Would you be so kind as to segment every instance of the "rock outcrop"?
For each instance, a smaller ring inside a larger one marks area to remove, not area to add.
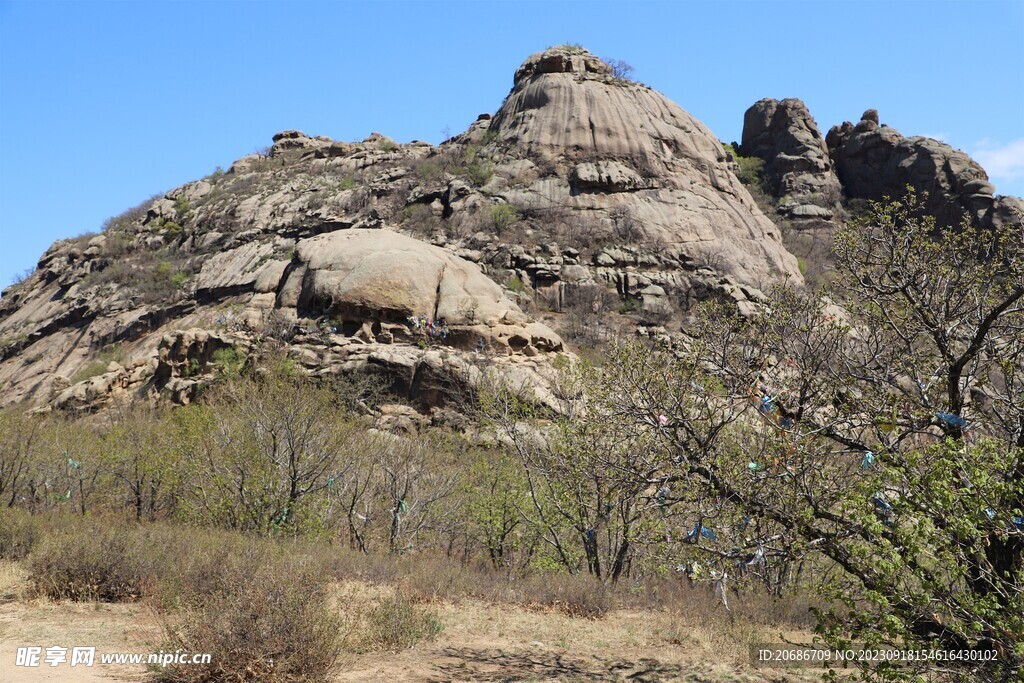
[[[776,211],[784,222],[786,246],[810,265],[809,275],[816,277],[832,268],[832,238],[845,219],[861,209],[852,200],[878,200],[903,196],[909,187],[925,200],[922,207],[942,227],[957,226],[965,217],[975,226],[992,227],[1019,220],[1024,213],[1024,202],[1015,197],[997,197],[983,169],[966,154],[936,140],[924,137],[907,138],[880,122],[877,110],[866,110],[857,124],[846,122],[831,129],[824,141],[812,116],[801,100],[791,98],[782,100],[761,99],[745,112],[742,141],[737,150],[741,155],[763,159],[762,187],[777,200]]]
[[[276,258],[274,242],[252,242],[206,257],[195,281],[201,299],[163,307],[134,309],[129,291],[90,289],[87,276],[64,291],[58,272],[43,266],[34,276],[36,286],[19,297],[19,305],[0,321],[0,335],[18,336],[18,344],[5,346],[0,379],[6,390],[5,402],[24,399],[43,400],[64,409],[95,409],[122,395],[164,395],[177,402],[189,402],[200,385],[212,376],[214,352],[231,346],[245,356],[270,339],[313,372],[381,372],[408,400],[428,406],[444,404],[463,380],[473,379],[472,362],[481,359],[543,383],[538,374],[546,359],[536,357],[563,351],[563,342],[555,332],[526,316],[478,266],[440,248],[391,231],[353,229],[275,245],[290,250],[292,260]],[[92,371],[96,354],[116,347],[119,360]]]
[[[902,195],[908,185],[920,195],[927,193],[925,209],[942,226],[957,226],[965,216],[976,225],[989,226],[1002,223],[1024,206],[1018,198],[996,197],[984,169],[965,153],[937,140],[919,136],[907,138],[894,129],[880,123],[877,111],[868,109],[857,124],[846,122],[830,129],[826,141],[838,176],[848,198],[875,200]]]
[[[840,218],[842,193],[840,183],[832,168],[832,162],[818,126],[803,102],[795,97],[779,100],[765,98],[752,105],[745,113],[741,144],[737,150],[741,155],[759,158],[764,161],[762,178],[764,187],[777,201],[777,211],[794,229],[786,237],[789,248],[809,262],[815,271],[828,268],[833,237],[841,224]]]
[[[377,132],[360,141],[337,141],[292,130],[275,135],[269,151],[240,158],[228,170],[182,186],[115,219],[106,233],[57,242],[42,258],[35,273],[0,297],[0,403],[24,400],[68,409],[93,410],[122,394],[160,396],[184,403],[218,371],[217,353],[257,354],[275,344],[311,373],[380,372],[398,393],[423,409],[437,408],[465,390],[486,365],[535,386],[541,401],[550,402],[545,377],[565,344],[549,325],[526,314],[520,304],[530,303],[555,325],[569,306],[586,316],[619,317],[637,332],[661,337],[672,317],[703,298],[718,297],[749,313],[762,304],[761,288],[782,281],[801,282],[796,262],[740,181],[715,135],[680,107],[644,85],[615,78],[609,66],[584,50],[561,47],[533,55],[517,70],[512,90],[495,116],[484,114],[463,133],[437,147],[421,142],[401,144]]]
[[[832,162],[818,126],[803,102],[795,98],[780,100],[765,98],[752,105],[745,113],[741,144],[738,150],[743,156],[753,156],[764,160],[764,180],[770,192],[777,197],[789,196],[809,200],[805,203],[828,208],[840,200],[840,184],[832,169]]]

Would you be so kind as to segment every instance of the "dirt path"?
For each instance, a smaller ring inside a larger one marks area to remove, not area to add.
[[[754,683],[816,680],[784,675],[777,671],[758,671],[744,663],[745,649],[707,632],[693,631],[680,639],[669,614],[653,612],[616,611],[598,620],[572,618],[555,611],[539,612],[466,600],[456,605],[433,605],[445,627],[436,640],[401,653],[374,653],[347,659],[336,681],[350,683],[368,683],[385,680],[390,683],[497,682],[525,681],[662,683],[672,681]]]

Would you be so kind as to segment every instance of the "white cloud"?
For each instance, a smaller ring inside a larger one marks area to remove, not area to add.
[[[972,155],[981,165],[993,180],[1013,181],[1024,178],[1024,138],[1020,138],[1001,145],[991,140],[982,140],[976,145]]]

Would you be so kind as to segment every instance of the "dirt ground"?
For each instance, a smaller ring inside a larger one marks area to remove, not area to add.
[[[432,604],[445,628],[436,639],[401,652],[343,656],[336,679],[340,683],[391,683],[596,681],[728,683],[779,683],[817,680],[815,675],[756,669],[745,662],[746,645],[736,642],[736,634],[723,635],[710,628],[681,628],[673,614],[619,610],[599,619],[573,618],[552,610],[541,612],[466,600],[453,604]],[[151,611],[143,604],[57,603],[28,597],[28,586],[22,569],[13,563],[0,563],[0,681],[14,683],[45,681],[91,682],[106,681],[144,681],[152,677],[142,666],[99,664],[98,653],[127,652],[147,653],[158,649],[160,631]],[[36,668],[14,666],[18,646],[97,646],[97,660],[93,667],[43,664]],[[357,586],[338,587],[340,593],[351,595]]]

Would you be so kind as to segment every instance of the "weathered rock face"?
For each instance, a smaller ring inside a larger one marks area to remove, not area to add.
[[[381,370],[408,399],[429,405],[444,402],[439,386],[449,392],[459,383],[451,379],[470,377],[467,358],[485,354],[500,365],[532,376],[547,362],[541,356],[563,350],[558,334],[527,317],[479,267],[445,250],[390,231],[353,229],[300,240],[292,246],[293,260],[276,259],[274,243],[252,242],[207,257],[195,281],[200,300],[160,309],[135,309],[116,292],[109,299],[96,289],[89,297],[77,293],[87,281],[62,289],[56,272],[44,267],[32,277],[38,280],[0,322],[0,338],[18,338],[16,345],[5,346],[0,379],[6,390],[3,402],[30,399],[69,409],[94,409],[124,394],[164,395],[178,402],[188,402],[204,379],[209,380],[214,351],[231,346],[245,354],[269,335],[312,370],[346,372]],[[76,377],[101,350],[116,344],[119,360],[78,382]],[[409,318],[439,323],[429,329]]]
[[[936,217],[939,227],[957,226],[965,215],[976,226],[991,227],[1019,220],[1024,202],[1014,197],[996,197],[983,169],[969,157],[943,143],[924,137],[905,138],[892,128],[880,124],[877,110],[866,110],[857,124],[847,122],[830,130],[825,142],[805,105],[799,99],[762,99],[746,110],[740,154],[764,159],[763,179],[765,188],[778,200],[777,211],[793,229],[786,232],[786,245],[811,264],[813,276],[831,269],[833,237],[851,208],[848,200],[876,200],[901,197],[909,185],[920,196],[928,195],[923,210]]]
[[[984,170],[965,153],[934,139],[923,137],[905,137],[893,128],[879,124],[878,111],[868,110],[857,124],[846,122],[831,129],[826,139],[839,178],[848,197],[874,200],[902,195],[908,185],[920,193],[927,193],[926,211],[935,216],[939,226],[957,226],[965,215],[976,225],[991,225],[1001,222],[1020,202],[1015,198],[997,198]]]
[[[760,158],[764,161],[763,174],[764,186],[778,201],[777,212],[787,220],[793,229],[786,237],[788,247],[812,263],[815,269],[827,270],[831,261],[831,249],[834,236],[841,224],[838,216],[842,194],[840,183],[833,170],[828,151],[817,125],[804,103],[800,99],[788,98],[783,100],[761,99],[745,112],[741,146],[737,150],[741,155]]]
[[[531,56],[517,71],[513,89],[486,129],[510,157],[555,165],[555,175],[522,188],[510,188],[502,193],[507,201],[531,207],[555,204],[571,207],[609,225],[613,211],[630,215],[641,243],[658,244],[682,260],[719,263],[719,275],[730,275],[743,282],[765,284],[786,279],[800,281],[795,258],[782,247],[780,236],[730,170],[722,145],[702,123],[659,93],[643,85],[614,78],[608,66],[586,51],[557,47]]]
[[[469,350],[484,347],[503,355],[520,354],[535,356],[542,352],[561,352],[563,344],[559,336],[545,326],[532,321],[478,266],[448,251],[389,230],[352,229],[328,233],[296,242],[293,261],[266,260],[259,271],[243,273],[233,281],[249,280],[248,289],[235,291],[237,301],[248,297],[242,316],[254,328],[273,314],[284,321],[325,320],[329,328],[358,331],[358,336],[366,343],[402,341],[414,343],[425,334],[411,318],[444,324],[444,346]],[[224,271],[225,263],[250,263],[249,253],[232,260],[233,252],[250,252],[247,245],[208,260],[227,279],[236,271]]]

